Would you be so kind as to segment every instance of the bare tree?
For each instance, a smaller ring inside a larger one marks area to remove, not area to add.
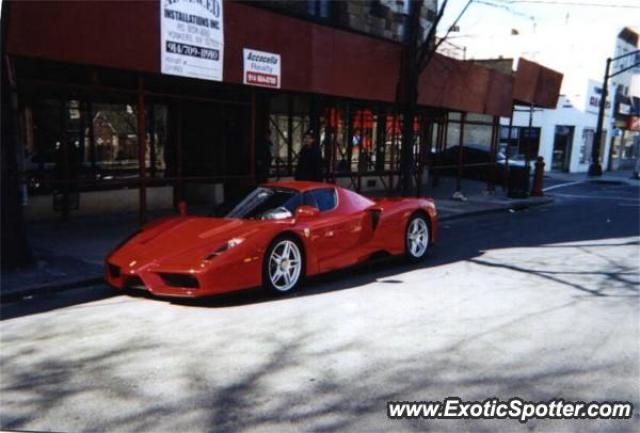
[[[443,1],[425,38],[421,40],[420,14],[423,0],[410,0],[409,16],[404,39],[405,48],[397,90],[397,103],[401,108],[403,120],[401,159],[400,166],[401,190],[403,195],[411,195],[413,191],[413,182],[415,163],[413,156],[413,149],[415,141],[415,136],[413,126],[413,120],[417,113],[417,104],[419,93],[419,81],[420,75],[425,69],[442,43],[446,40],[451,30],[457,23],[473,1],[469,0],[443,38],[436,42],[436,31],[446,9],[448,0]]]

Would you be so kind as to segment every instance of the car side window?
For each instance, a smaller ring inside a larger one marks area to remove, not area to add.
[[[306,191],[303,195],[303,204],[311,206],[318,208],[320,212],[323,212],[331,210],[335,208],[337,204],[337,199],[336,192],[334,188],[324,188],[320,189],[315,189],[310,191]]]

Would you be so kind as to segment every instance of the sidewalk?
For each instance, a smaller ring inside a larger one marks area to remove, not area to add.
[[[487,183],[468,179],[462,179],[461,186],[465,201],[451,199],[456,190],[455,178],[449,177],[441,177],[437,187],[428,186],[424,194],[435,199],[440,221],[444,221],[483,214],[511,210],[517,210],[547,204],[554,200],[548,197],[531,197],[524,199],[514,199],[506,197],[506,192],[501,185],[495,185],[495,191],[492,195],[487,192]]]
[[[96,217],[73,217],[67,222],[58,221],[36,222],[28,224],[28,236],[35,258],[35,264],[24,268],[2,272],[0,302],[10,302],[35,295],[102,283],[103,261],[110,250],[138,228],[138,214],[124,214],[123,215]],[[437,188],[427,187],[425,194],[436,199],[440,222],[474,215],[518,209],[545,204],[551,202],[551,198],[541,197],[522,199],[508,199],[500,186],[497,186],[495,195],[485,195],[486,183],[463,179],[462,188],[467,200],[463,201],[452,200],[451,196],[455,190],[455,179],[442,177]],[[151,217],[159,217],[160,213]]]
[[[605,171],[602,176],[594,177],[587,176],[587,173],[575,173],[555,172],[545,173],[545,187],[551,186],[554,184],[574,182],[619,183],[617,182],[633,185],[640,185],[640,179],[633,177],[633,170],[623,170],[619,171]],[[548,179],[552,182],[547,182]]]

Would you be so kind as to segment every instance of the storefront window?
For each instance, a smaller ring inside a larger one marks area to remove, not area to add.
[[[580,150],[580,156],[579,160],[581,164],[585,164],[589,162],[593,144],[594,136],[594,130],[590,128],[584,128],[582,135],[582,144]]]
[[[622,158],[627,159],[637,159],[640,155],[640,133],[636,132],[629,131],[625,136],[623,141]]]
[[[595,138],[595,130],[592,128],[584,128],[582,135],[582,144],[580,148],[579,160],[581,164],[586,164],[590,162],[593,149],[593,145]],[[607,130],[603,129],[600,142],[600,157],[602,160],[604,149],[605,138],[607,134]]]
[[[538,155],[540,139],[540,127],[534,127],[531,128],[519,126],[512,126],[511,131],[511,135],[509,138],[509,128],[503,125],[500,129],[500,135],[499,152],[506,153],[507,146],[509,146],[509,153],[510,157],[519,158],[524,158],[527,152],[529,148],[529,158],[534,159]]]
[[[311,127],[315,134],[322,153],[325,173],[330,179],[335,174],[340,177],[350,173],[373,173],[399,169],[399,164],[402,136],[402,116],[395,113],[389,107],[381,105],[370,105],[348,101],[321,99],[314,99],[310,96],[280,94],[271,97],[269,105],[269,130],[272,146],[270,175],[274,177],[293,176],[304,133]],[[414,145],[414,152],[417,162],[419,157],[422,139],[421,134],[421,116],[416,116],[413,123],[415,136]]]
[[[269,110],[269,126],[271,142],[273,142],[271,175],[278,177],[292,175],[302,143],[303,135],[310,127],[309,102],[307,97],[282,94],[271,98]]]
[[[397,158],[402,131],[402,124],[401,117],[390,113],[383,109],[377,108],[361,108],[344,104],[327,109],[327,114],[331,119],[329,133],[335,139],[336,157],[336,169],[337,173],[356,172],[362,173],[388,170],[394,168],[394,154]]]
[[[94,101],[83,99],[62,99],[45,98],[32,101],[25,107],[25,145],[23,166],[30,194],[45,194],[59,189],[61,185],[72,183],[74,189],[83,190],[121,188],[126,180],[139,177],[139,153],[136,106],[132,104]],[[168,109],[166,105],[146,106],[145,123],[147,128],[145,162],[148,177],[161,176],[165,168],[165,149],[167,141],[167,127]]]
[[[95,156],[96,164],[100,169],[124,172],[138,169],[138,150],[137,121],[136,114],[131,105],[103,104],[95,104],[93,114],[93,140],[95,144]]]
[[[27,107],[25,117],[27,126],[25,154],[25,169],[30,171],[51,169],[55,159],[56,148],[59,148],[63,140],[62,126],[63,108],[62,101],[56,100],[46,99],[39,101],[38,106]]]

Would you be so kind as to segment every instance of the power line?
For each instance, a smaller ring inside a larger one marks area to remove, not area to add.
[[[475,0],[476,3],[488,6],[505,10],[509,12],[513,15],[515,15],[527,18],[533,20],[531,21],[535,21],[535,17],[524,13],[513,10],[512,8],[504,4],[499,4],[484,0]]]
[[[593,7],[611,8],[630,9],[640,9],[640,5],[617,4],[613,3],[598,3],[588,2],[568,1],[546,0],[497,0],[505,3],[512,4],[530,4],[539,5],[562,6],[570,6]]]

